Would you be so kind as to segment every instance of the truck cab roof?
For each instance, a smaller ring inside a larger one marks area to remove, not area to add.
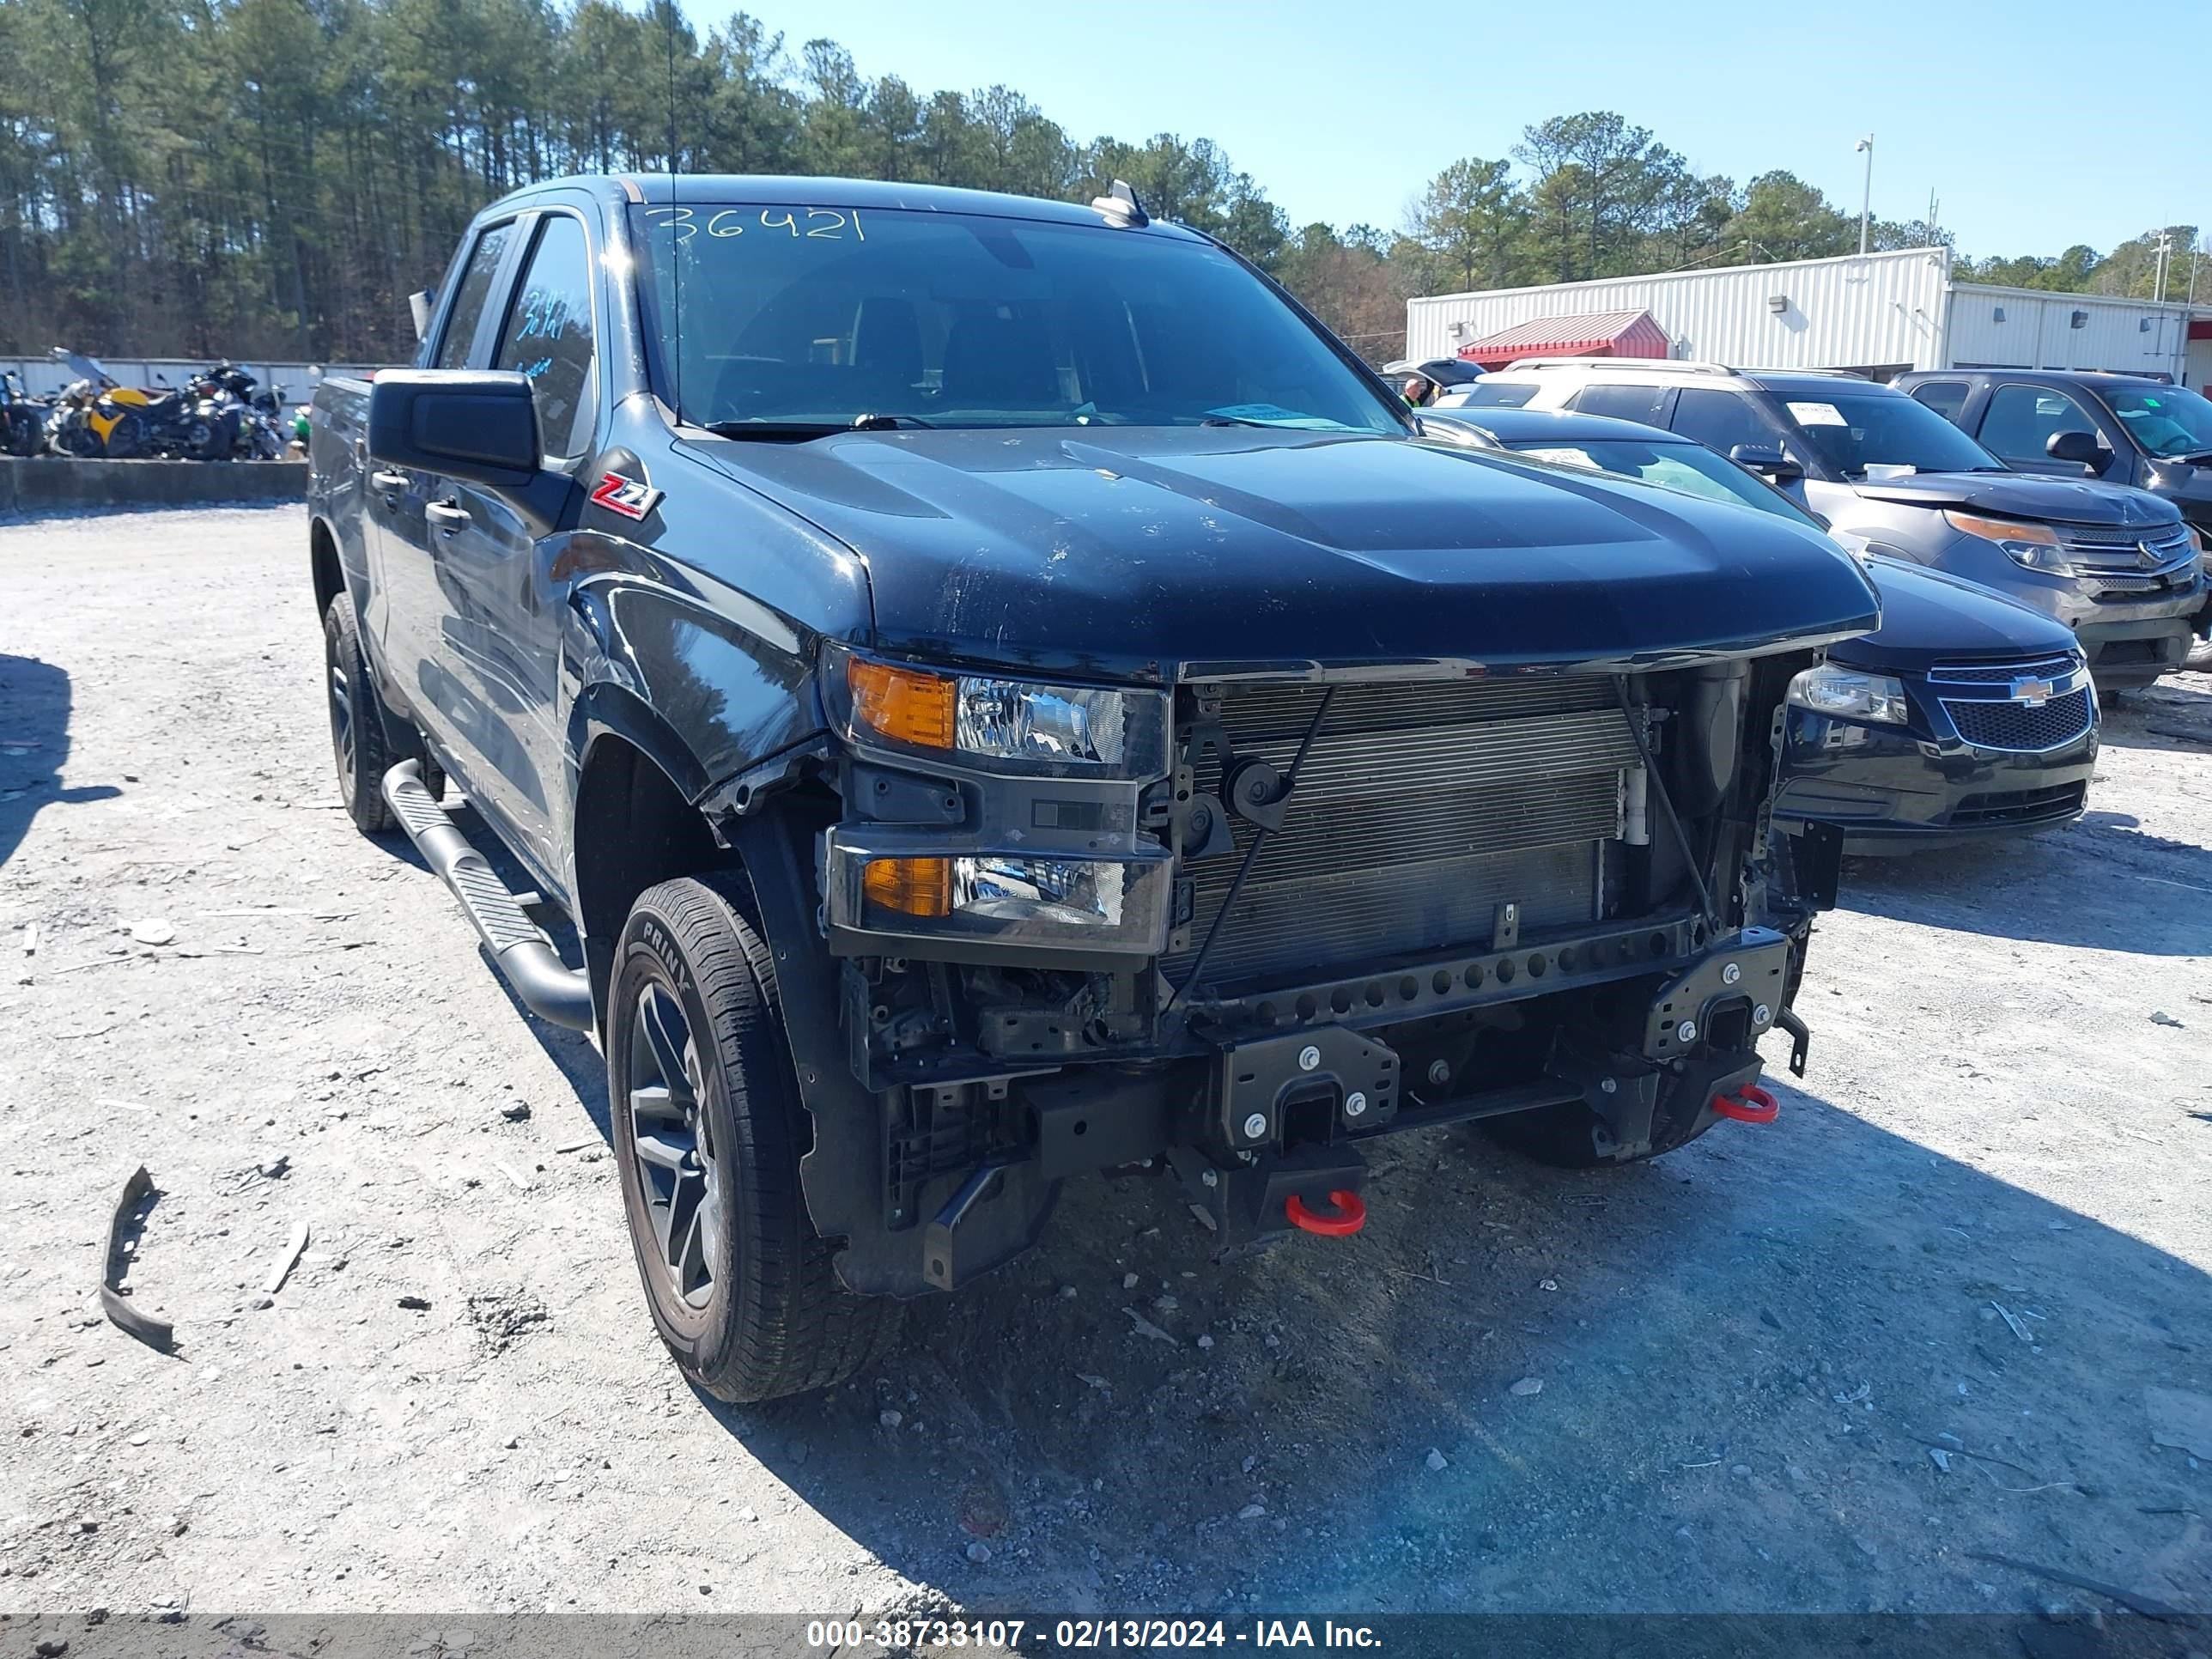
[[[607,206],[700,204],[777,206],[795,202],[881,210],[933,211],[1080,225],[1113,222],[1120,227],[1171,240],[1197,241],[1207,240],[1184,227],[1162,220],[1132,220],[1085,204],[942,185],[836,177],[764,174],[626,173],[567,175],[537,182],[502,197],[483,210],[478,219],[493,218],[563,191],[585,191]]]

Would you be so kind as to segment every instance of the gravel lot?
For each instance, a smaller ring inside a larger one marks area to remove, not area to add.
[[[361,839],[334,805],[301,508],[110,515],[0,528],[0,1609],[867,1611],[933,1602],[1042,1610],[2041,1610],[2113,1604],[1982,1555],[2061,1570],[2192,1609],[2212,1607],[2212,1470],[2152,1429],[2212,1382],[2212,681],[2171,681],[2113,713],[2088,820],[2038,842],[1850,867],[1845,908],[1823,922],[1801,1008],[1815,1029],[1811,1074],[1771,1128],[1726,1125],[1672,1159],[1600,1176],[1535,1170],[1463,1132],[1404,1139],[1379,1161],[1368,1231],[1350,1243],[1303,1239],[1220,1264],[1164,1185],[1139,1179],[1070,1188],[1047,1246],[961,1298],[921,1305],[893,1363],[827,1398],[740,1411],[694,1396],[661,1356],[624,1238],[597,1058],[581,1040],[520,1015],[435,879],[399,848]],[[102,1322],[96,1288],[108,1211],[141,1161],[159,1188],[131,1273],[136,1304],[175,1321],[178,1353],[162,1357]],[[303,1222],[307,1251],[270,1298],[270,1270]]]

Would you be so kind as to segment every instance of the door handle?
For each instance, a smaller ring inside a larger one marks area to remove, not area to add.
[[[409,485],[408,477],[404,473],[392,471],[379,471],[371,474],[370,482],[379,490],[388,492],[404,491]]]
[[[443,534],[452,536],[471,524],[471,514],[452,501],[436,501],[427,504],[424,510],[426,520]]]

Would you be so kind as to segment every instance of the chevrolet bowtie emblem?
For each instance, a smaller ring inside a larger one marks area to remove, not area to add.
[[[2028,678],[2018,678],[2010,682],[2010,700],[2030,708],[2040,708],[2050,700],[2056,691],[2055,684],[2051,681]]]

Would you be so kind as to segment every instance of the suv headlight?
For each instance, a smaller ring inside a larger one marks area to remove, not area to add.
[[[1901,683],[1894,678],[1852,670],[1834,665],[1823,664],[1804,671],[1792,679],[1787,692],[1788,702],[1827,716],[1869,721],[1904,724],[1909,720],[1909,708]]]
[[[825,689],[848,736],[905,749],[973,757],[988,764],[1031,771],[1151,779],[1164,770],[1168,717],[1166,694],[1137,689],[1027,681],[992,675],[953,673],[887,662],[835,647],[825,658]]]
[[[2014,562],[2026,568],[2062,576],[2074,576],[2080,573],[2064,556],[2057,533],[2046,526],[1984,517],[1954,510],[1946,510],[1942,517],[1955,531],[1997,544]]]

